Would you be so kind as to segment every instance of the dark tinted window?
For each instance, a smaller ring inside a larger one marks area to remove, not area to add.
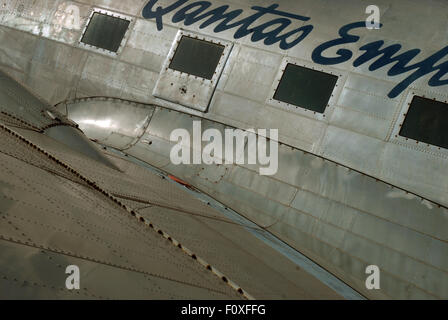
[[[81,42],[90,45],[110,51],[117,52],[131,21],[119,18],[118,18],[95,12],[91,19]]]
[[[404,122],[399,134],[402,136],[433,145],[444,148],[448,148],[448,104],[417,96],[415,96],[412,101]]]
[[[327,105],[337,81],[339,77],[326,73],[317,71],[292,64],[288,64],[282,77],[278,87],[274,95],[274,99],[320,113],[324,113]]]
[[[225,47],[221,45],[219,45],[206,41],[183,36],[180,41],[173,58],[169,67],[172,69],[210,80],[212,79]]]

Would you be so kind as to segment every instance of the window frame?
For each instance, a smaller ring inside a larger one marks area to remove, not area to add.
[[[222,55],[224,54],[225,46],[223,45],[218,44],[214,42],[209,41],[205,41],[196,37],[191,37],[184,35],[183,35],[177,44],[177,48],[174,53],[172,58],[170,60],[169,69],[194,76],[198,77],[199,78],[211,80],[213,77],[217,72],[218,67],[219,63],[222,59]],[[216,64],[215,68],[212,73],[213,75],[210,79],[208,78],[202,77],[194,74],[179,70],[172,67],[174,60],[179,53],[178,51],[181,44],[185,39],[191,39],[194,41],[204,42],[208,45],[212,45],[223,48],[221,53],[218,57],[218,64]]]
[[[448,96],[432,92],[420,90],[410,90],[405,98],[401,108],[398,117],[395,122],[389,141],[393,143],[417,150],[419,151],[446,158],[448,157],[448,149],[431,144],[426,142],[420,141],[400,135],[400,132],[410,108],[413,100],[415,96],[432,100],[439,102],[448,104]]]
[[[111,11],[98,8],[93,8],[87,20],[79,38],[78,43],[79,47],[98,53],[104,54],[109,56],[116,57],[121,54],[130,35],[134,20],[136,20],[131,16],[122,14]],[[101,48],[82,42],[82,40],[93,17],[95,13],[102,14],[113,17],[129,21],[129,24],[118,49],[117,52],[110,51],[106,49]]]
[[[174,39],[168,55],[160,71],[158,80],[152,93],[153,96],[166,102],[204,113],[207,113],[212,99],[230,56],[233,46],[233,42],[198,33],[190,32],[180,29],[177,33]],[[197,76],[169,68],[181,40],[183,36],[185,36],[223,46],[224,48],[222,55],[216,68],[212,79],[208,79]],[[173,95],[169,88],[169,83],[175,92],[179,84],[187,85],[188,93],[181,97],[178,95]]]
[[[168,71],[173,73],[181,77],[185,77],[193,79],[200,80],[212,86],[216,85],[218,80],[222,73],[230,53],[232,47],[229,43],[216,38],[211,37],[197,34],[189,32],[183,30],[179,30],[174,40],[174,44],[171,48],[168,56],[163,66],[162,70]],[[200,40],[223,46],[224,48],[222,55],[216,68],[212,79],[208,79],[197,76],[170,68],[171,63],[177,50],[181,40],[184,36],[199,40]]]
[[[316,67],[314,64],[288,57],[283,59],[278,72],[276,76],[267,100],[266,103],[271,106],[284,110],[322,121],[329,121],[329,114],[334,107],[336,106],[339,94],[343,87],[344,76],[342,72],[335,69],[329,68]],[[274,98],[281,80],[282,80],[284,73],[288,64],[292,64],[297,66],[332,75],[338,77],[325,110],[323,114],[306,108],[302,106],[299,106],[282,101]]]

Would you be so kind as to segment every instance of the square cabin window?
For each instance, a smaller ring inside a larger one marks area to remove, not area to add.
[[[213,77],[223,54],[225,46],[202,40],[186,36],[182,36],[175,53],[169,66],[169,68],[175,70],[195,76],[211,80]]]
[[[448,104],[441,102],[418,96],[414,96],[409,108],[401,129],[399,135],[408,138],[443,148],[448,149]]]
[[[95,12],[91,18],[88,26],[81,40],[82,43],[106,50],[116,53],[119,49],[125,35],[130,24],[130,21],[125,19],[114,17],[106,14]]]
[[[289,63],[286,68],[274,95],[274,99],[318,113],[324,113],[338,79],[338,77],[334,75],[314,70]]]

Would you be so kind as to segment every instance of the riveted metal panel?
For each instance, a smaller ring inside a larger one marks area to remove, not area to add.
[[[272,232],[335,273],[345,277],[350,274],[352,285],[364,292],[365,267],[372,264],[378,265],[387,272],[388,283],[382,291],[374,296],[385,298],[381,294],[406,298],[427,298],[447,295],[444,282],[436,283],[424,275],[430,272],[442,276],[448,268],[447,261],[441,257],[447,249],[444,243],[446,237],[447,211],[428,201],[326,160],[287,146],[279,145],[279,172],[272,177],[257,176],[257,165],[229,166],[230,173],[216,180],[217,172],[197,172],[198,166],[174,166],[170,164],[163,167],[209,193],[232,208],[236,208],[248,218]],[[158,118],[152,118],[160,136],[168,136],[170,131],[181,123],[187,124],[201,119],[172,111],[163,111]],[[169,159],[169,143],[162,149],[157,149],[158,155]],[[155,149],[144,158],[151,163]],[[204,128],[212,128],[213,124],[203,119]],[[398,267],[403,263],[410,267],[403,270]],[[405,290],[407,283],[412,285],[412,290]],[[401,278],[402,273],[406,275],[406,280]],[[431,250],[431,260],[427,255]],[[434,218],[428,220],[428,214]]]
[[[179,31],[173,43],[170,53],[165,62],[153,93],[154,96],[198,110],[202,111],[206,111],[218,82],[232,47],[230,42],[206,36],[200,36],[196,34]],[[192,70],[193,66],[188,64],[188,61],[184,60],[178,54],[192,53],[193,46],[189,45],[193,43],[201,43],[208,42],[211,44],[199,47],[209,48],[216,53],[221,53],[216,67],[211,75],[211,67],[217,62],[212,60],[210,66],[202,72]],[[195,74],[186,73],[185,71],[191,72],[195,72]],[[181,40],[189,38],[193,40]],[[190,49],[186,48],[187,45]],[[179,53],[176,52],[180,49]]]
[[[358,29],[352,34],[360,37],[359,41],[332,47],[324,52],[325,57],[337,57],[341,48],[353,52],[352,58],[331,68],[319,66],[312,62],[311,53],[320,44],[338,38],[338,27],[365,19],[365,1],[348,1],[339,12],[321,0],[279,1],[279,10],[311,16],[314,30],[301,44],[287,51],[279,49],[278,45],[267,46],[262,41],[252,42],[250,35],[236,41],[247,63],[228,63],[228,71],[205,116],[239,128],[280,128],[280,141],[294,146],[280,148],[280,167],[274,184],[264,177],[253,177],[256,167],[239,173],[248,180],[239,179],[238,173],[231,171],[233,181],[226,180],[227,176],[216,184],[202,178],[215,177],[211,171],[197,177],[197,167],[169,165],[170,141],[147,134],[132,148],[140,157],[191,178],[194,183],[233,205],[247,215],[273,224],[269,230],[289,241],[324,265],[334,266],[333,272],[354,280],[355,285],[364,286],[365,266],[378,260],[386,272],[382,273],[382,290],[392,297],[423,298],[445,295],[446,261],[446,212],[435,204],[400,190],[383,188],[384,184],[344,168],[330,165],[320,155],[440,202],[448,203],[447,154],[436,147],[399,136],[399,125],[403,123],[401,108],[409,91],[442,101],[446,100],[446,86],[428,87],[429,74],[414,82],[412,87],[392,100],[387,95],[393,87],[411,74],[407,73],[392,77],[387,74],[392,65],[373,71],[369,70],[371,63],[353,68],[353,62],[361,53],[360,47],[370,42],[384,40],[384,46],[400,44],[400,53],[419,47],[423,51],[407,65],[417,64],[441,49],[446,38],[446,2],[437,0],[430,3],[397,1],[392,5],[380,0],[383,26],[381,30]],[[200,22],[189,26],[182,23],[173,24],[171,19],[177,10],[163,16],[163,30],[158,32],[154,19],[144,21],[140,17],[138,33],[133,32],[132,46],[126,45],[119,59],[112,59],[96,52],[81,50],[76,43],[81,30],[67,28],[63,17],[69,5],[74,4],[80,8],[82,26],[89,15],[92,2],[85,0],[75,2],[21,1],[4,2],[12,12],[1,14],[2,27],[0,33],[2,47],[0,58],[2,65],[40,94],[55,102],[79,96],[107,95],[160,104],[197,115],[197,111],[151,97],[163,61],[166,57],[178,27],[212,35],[217,22],[204,29],[199,29]],[[281,58],[286,56],[301,60],[301,65],[347,74],[348,78],[336,108],[328,108],[325,115],[331,125],[325,137],[326,123],[310,112],[301,113],[291,108],[265,103],[274,72],[278,71]],[[425,263],[415,261],[415,252],[403,247],[402,239],[392,237],[388,248],[370,232],[369,239],[350,232],[353,215],[357,217],[355,232],[362,233],[366,225],[375,225],[382,236],[395,231],[417,241],[417,233],[433,236]],[[141,13],[142,3],[137,0],[122,2],[99,0],[94,5],[133,15]],[[271,190],[270,184],[299,190],[293,206],[282,224],[277,221],[286,213],[267,201],[284,204],[289,197]],[[244,17],[252,12],[250,6],[263,3],[234,0],[228,10],[244,9]],[[219,37],[234,42],[235,28],[219,33]],[[159,131],[166,124],[168,135],[174,117],[167,117],[156,127]],[[340,242],[340,232],[319,224],[325,223],[346,230],[344,241]],[[84,53],[77,59],[61,59],[71,50]],[[394,223],[394,227],[365,218],[365,214]],[[312,223],[314,228],[300,230],[290,223]],[[109,142],[127,138],[112,132]],[[169,0],[158,0],[162,9],[173,3]],[[295,147],[316,153],[307,156]],[[335,247],[323,241],[334,240],[340,247]],[[253,85],[243,85],[253,74]],[[213,6],[229,4],[223,1],[214,1]],[[294,219],[297,214],[315,217]],[[179,126],[188,122],[178,121]],[[257,70],[257,65],[266,64]]]
[[[436,152],[425,150],[427,148],[436,148],[432,146],[429,147],[420,143],[417,144],[409,139],[408,144],[397,141],[386,144],[382,152],[382,162],[387,164],[387,166],[382,166],[380,178],[394,181],[399,185],[413,191],[417,189],[419,194],[430,199],[437,199],[443,203],[448,203],[448,195],[446,191],[448,187],[448,179],[442,178],[448,175],[447,157],[443,155],[443,150]],[[415,143],[416,147],[410,145]]]
[[[131,21],[123,19],[96,12],[95,12],[91,18],[84,34],[81,40],[82,43],[93,46],[113,52],[117,52]]]
[[[202,78],[210,80],[212,79],[224,51],[225,47],[222,45],[184,35],[180,40],[174,55],[170,63],[169,68],[178,71]]]
[[[128,148],[138,141],[145,132],[154,111],[154,107],[142,105],[119,99],[107,99],[103,98],[89,99],[87,98],[70,101],[67,104],[68,117],[74,120],[89,137],[94,140],[121,150]]]
[[[170,51],[173,41],[177,34],[178,30],[169,26],[165,26],[162,31],[158,31],[155,22],[141,19],[136,19],[134,26],[127,42],[120,57],[121,60],[137,66],[139,70],[150,70],[157,73],[157,77],[153,79],[144,81],[147,85],[151,85],[151,89],[146,90],[145,94],[148,96],[148,92],[152,92],[164,62]]]
[[[447,149],[448,149],[448,104],[438,101],[416,96],[414,96],[399,134],[402,136]]]
[[[323,149],[321,153],[322,156],[359,170],[368,174],[375,174],[381,157],[381,152],[386,142],[363,135],[358,133],[333,126],[329,126],[326,131],[324,140],[322,141]],[[350,140],[350,144],[346,142]]]
[[[256,101],[264,104],[270,93],[270,89],[273,81],[278,72],[278,68],[283,57],[266,51],[257,50],[253,48],[239,45],[235,45],[233,49],[230,57],[218,86],[218,90],[251,101]],[[217,108],[216,103],[213,103],[213,108]],[[260,106],[259,110],[264,107]]]
[[[317,119],[324,120],[328,113],[327,108],[336,104],[338,93],[346,77],[343,76],[342,72],[327,68],[317,68],[311,64],[291,58],[284,58],[282,62],[276,78],[272,86],[270,95],[266,103],[270,105]],[[321,85],[321,90],[326,90],[326,93],[317,92],[316,87]],[[298,86],[297,90],[293,90],[295,86]]]
[[[337,81],[337,77],[335,76],[318,71],[302,67],[290,63],[288,63],[274,95],[274,99],[290,104],[296,105],[315,112],[324,113]]]
[[[86,24],[79,41],[79,46],[86,49],[112,56],[116,56],[120,54],[124,47],[130,32],[130,28],[133,24],[134,19],[132,17],[114,12],[97,8],[94,8]]]
[[[437,121],[442,121],[444,109],[448,100],[448,96],[440,94],[434,93],[429,94],[426,92],[418,90],[411,90],[407,95],[402,104],[401,109],[392,131],[390,141],[422,152],[432,154],[442,158],[448,158],[448,151],[441,141],[438,144],[436,140],[431,144],[430,138],[418,139],[418,134],[404,134],[403,127],[405,126],[406,120],[410,112],[412,113],[412,105],[417,96],[434,101],[439,101],[442,109],[440,109],[441,114],[433,115],[433,120],[428,119],[426,120],[422,117],[418,115],[415,115],[414,120],[415,125],[421,121],[428,121],[424,124],[418,124],[420,130],[425,131],[425,127],[429,131],[435,130],[435,126],[437,126]],[[441,130],[440,136],[435,139],[438,140],[442,137],[444,129],[443,124],[438,130]],[[426,113],[434,111],[434,109],[432,110],[420,110]],[[428,108],[425,106],[420,106],[426,109]],[[436,119],[439,115],[440,120]]]

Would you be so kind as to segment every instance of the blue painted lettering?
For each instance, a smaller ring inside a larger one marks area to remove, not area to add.
[[[183,22],[185,26],[201,23],[198,28],[202,29],[217,23],[213,30],[216,34],[231,29],[236,29],[233,38],[238,39],[251,35],[251,42],[263,41],[266,46],[278,44],[281,49],[286,50],[296,46],[312,32],[314,25],[305,25],[290,31],[286,31],[294,21],[310,21],[309,17],[299,15],[278,10],[279,4],[273,4],[267,7],[254,6],[250,9],[255,11],[252,15],[242,18],[244,12],[242,9],[230,10],[229,5],[224,5],[211,9],[212,3],[208,1],[200,1],[192,2],[188,0],[178,0],[165,7],[157,6],[158,0],[150,0],[143,9],[142,16],[147,19],[155,19],[159,31],[163,29],[163,17],[172,12],[176,11],[171,19],[174,24]],[[428,82],[429,86],[440,86],[448,84],[448,78],[444,78],[448,73],[448,61],[439,62],[448,55],[448,46],[419,62],[412,63],[422,51],[418,48],[399,53],[403,46],[397,43],[383,48],[385,42],[381,40],[366,44],[359,49],[365,52],[354,60],[353,66],[358,67],[370,61],[369,70],[374,71],[387,66],[391,66],[386,75],[395,76],[410,72],[413,72],[390,91],[388,97],[395,98],[403,92],[413,83],[420,78],[429,74],[434,73]],[[352,59],[353,51],[342,47],[336,51],[336,56],[331,57],[323,55],[328,49],[347,44],[359,42],[360,37],[351,33],[356,29],[367,27],[364,21],[347,24],[339,29],[339,38],[323,43],[313,50],[311,57],[316,64],[325,65],[334,65],[343,63]],[[270,14],[273,19],[256,26],[257,20]]]

